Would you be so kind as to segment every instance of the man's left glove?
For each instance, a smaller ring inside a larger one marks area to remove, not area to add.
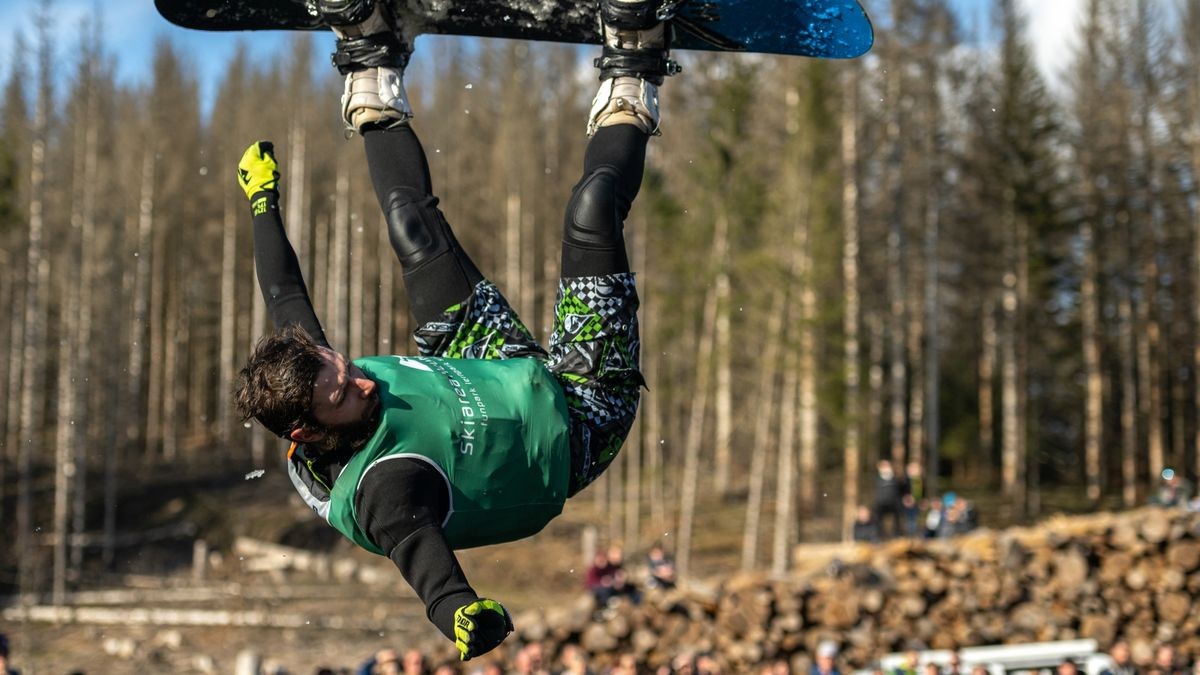
[[[460,654],[460,660],[465,661],[488,652],[500,644],[514,628],[510,615],[500,603],[489,599],[481,599],[461,607],[455,612],[454,623],[455,642]]]
[[[257,192],[268,191],[278,194],[278,183],[280,176],[277,163],[273,153],[273,144],[269,141],[258,141],[251,145],[244,153],[238,165],[238,180],[248,199],[252,199]]]

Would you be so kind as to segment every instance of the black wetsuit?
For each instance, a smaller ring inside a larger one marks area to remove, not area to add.
[[[447,638],[454,640],[453,623],[455,610],[478,599],[441,531],[450,506],[446,483],[431,465],[413,459],[386,462],[365,475],[354,500],[359,525],[394,563],[427,607],[427,616]],[[483,277],[455,239],[435,205],[426,158],[417,137],[407,124],[389,130],[369,129],[362,134],[374,188],[391,227],[402,219],[410,229],[400,236],[392,229],[392,244],[400,260],[414,318],[418,326],[434,319],[446,308],[467,298]],[[641,183],[647,136],[632,125],[600,128],[587,147],[582,185],[598,171],[616,177],[606,185],[617,205],[616,214],[593,214],[573,199],[567,214],[567,233],[571,232],[570,222],[596,217],[618,220],[611,237],[564,243],[562,275],[579,276],[629,272],[620,226]],[[257,273],[275,329],[297,324],[305,329],[319,345],[330,346],[313,309],[296,255],[287,239],[277,204],[278,197],[272,194],[268,208],[254,217],[254,247]],[[312,466],[331,486],[355,449],[345,447],[317,457]],[[393,217],[397,210],[409,209],[404,217]],[[413,245],[413,241],[430,243],[425,249]]]

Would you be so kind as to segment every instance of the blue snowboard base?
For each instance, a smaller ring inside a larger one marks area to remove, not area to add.
[[[709,0],[705,2],[686,0],[680,4],[675,21],[677,36],[673,48],[794,55],[824,58],[854,58],[870,50],[874,38],[872,24],[857,0]],[[596,0],[387,0],[410,40],[423,33],[597,44]],[[154,0],[159,13],[169,21],[186,28],[217,31],[263,30],[314,30],[323,28],[315,11],[315,0]]]

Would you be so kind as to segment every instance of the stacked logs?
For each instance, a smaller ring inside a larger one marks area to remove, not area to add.
[[[816,574],[782,580],[738,575],[714,589],[649,594],[639,606],[625,601],[598,611],[586,597],[577,606],[521,614],[516,621],[522,641],[545,641],[552,648],[568,642],[578,642],[602,664],[628,652],[653,668],[684,651],[710,652],[735,671],[772,659],[804,659],[825,638],[839,642],[846,665],[863,668],[880,655],[919,643],[934,650],[979,645],[1093,638],[1105,649],[1117,638],[1129,639],[1137,657],[1148,659],[1153,643],[1170,641],[1184,654],[1200,655],[1200,514],[1151,508],[1127,513],[1053,519],[1037,527],[999,532],[982,531],[949,540],[901,540],[878,546],[852,545],[839,549]],[[802,546],[796,556],[807,556]]]

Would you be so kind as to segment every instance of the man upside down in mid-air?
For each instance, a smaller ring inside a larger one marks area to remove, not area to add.
[[[290,442],[287,465],[290,478],[308,505],[361,548],[390,557],[426,605],[428,618],[457,645],[463,661],[495,648],[514,627],[501,604],[478,596],[467,581],[452,550],[516,540],[534,534],[560,513],[565,501],[597,478],[614,459],[632,424],[640,396],[638,301],[623,239],[623,224],[642,180],[647,141],[658,129],[657,85],[678,69],[668,58],[670,27],[656,16],[658,1],[601,0],[600,21],[604,44],[598,64],[601,83],[590,113],[583,174],[566,208],[556,317],[548,351],[536,342],[498,289],[485,279],[458,242],[436,204],[425,154],[412,128],[402,76],[411,51],[386,8],[373,0],[320,0],[318,9],[339,38],[333,61],[346,78],[341,110],[346,124],[362,136],[372,180],[409,295],[420,356],[373,356],[350,360],[327,344],[279,214],[278,170],[269,142],[254,143],[239,163],[239,180],[251,203],[257,275],[277,334],[262,338],[236,384],[239,412]]]

